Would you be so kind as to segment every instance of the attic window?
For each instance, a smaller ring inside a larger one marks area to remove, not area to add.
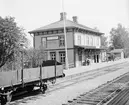
[[[46,30],[44,33],[45,34],[47,34]]]
[[[42,35],[42,32],[40,32],[39,35]]]
[[[37,31],[35,34],[36,35],[38,35]]]
[[[52,34],[52,31],[49,31],[48,34]]]
[[[62,30],[58,30],[58,33],[62,33],[63,31]]]
[[[58,33],[56,32],[58,31],[53,31],[54,34]]]
[[[69,29],[66,31],[71,32],[72,32],[72,29]]]

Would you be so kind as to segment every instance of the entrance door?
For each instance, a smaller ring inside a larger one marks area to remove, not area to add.
[[[82,64],[82,50],[80,49],[78,50],[78,54],[79,66],[83,65]]]
[[[79,55],[79,66],[83,65],[82,64],[82,55]]]
[[[94,55],[94,63],[96,63],[96,55]]]
[[[99,55],[97,55],[97,63],[99,63]]]

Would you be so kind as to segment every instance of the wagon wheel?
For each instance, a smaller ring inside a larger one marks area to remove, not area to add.
[[[3,105],[10,103],[12,99],[12,91],[8,92],[4,94],[3,93],[3,98],[4,104]],[[4,97],[5,97],[5,98],[4,99]],[[1,103],[1,105],[2,105],[2,104]]]
[[[56,79],[54,79],[50,82],[53,84],[57,83],[56,82]]]
[[[62,77],[65,77],[65,73],[63,73]]]
[[[10,94],[7,94],[6,99],[7,97],[7,102],[11,102],[12,98],[12,93],[8,93]]]
[[[47,88],[47,84],[42,84],[41,88],[40,89],[43,94],[44,94],[48,87]]]

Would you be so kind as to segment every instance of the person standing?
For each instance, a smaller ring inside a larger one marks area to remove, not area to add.
[[[87,65],[90,65],[90,61],[88,57],[86,63],[87,61]]]

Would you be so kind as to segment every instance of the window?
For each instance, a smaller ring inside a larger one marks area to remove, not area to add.
[[[95,37],[93,37],[93,46],[95,46]]]
[[[89,45],[89,36],[87,36],[86,41],[86,45]]]
[[[56,60],[56,53],[54,52],[50,52],[51,60]]]
[[[59,53],[60,57],[60,62],[64,64],[65,62],[65,52],[61,52]]]
[[[46,38],[42,38],[42,47],[45,48],[46,48],[47,44],[46,42]]]
[[[99,45],[99,37],[97,37],[97,43],[96,43],[98,47]]]
[[[87,36],[85,34],[84,39],[84,45],[87,45]]]
[[[91,44],[89,45],[93,46],[93,37],[91,37]]]
[[[78,39],[78,45],[81,45],[81,36],[79,34]]]
[[[65,46],[65,43],[64,36],[60,36],[59,39],[59,46]]]

